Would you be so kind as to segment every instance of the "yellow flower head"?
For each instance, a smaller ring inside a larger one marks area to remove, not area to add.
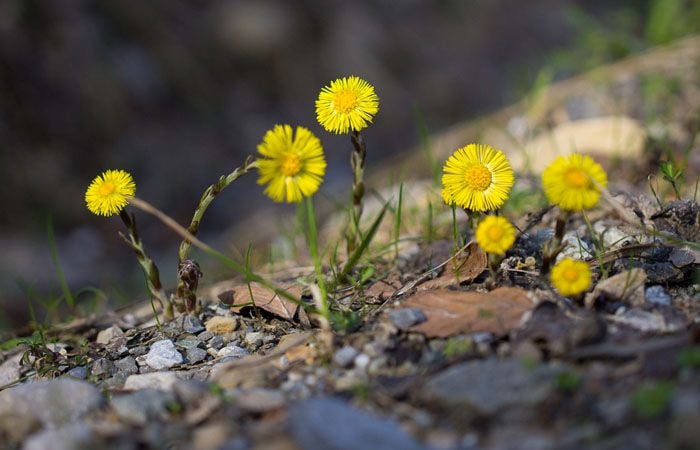
[[[477,227],[475,235],[478,244],[486,253],[503,254],[512,247],[515,241],[515,229],[511,223],[503,217],[489,215],[482,220]]]
[[[122,170],[108,170],[95,178],[90,184],[85,194],[85,199],[88,209],[96,215],[109,216],[117,214],[128,204],[128,199],[134,196],[136,187],[131,174]]]
[[[315,104],[318,122],[328,131],[338,134],[343,134],[349,131],[359,131],[367,127],[372,121],[374,115],[379,111],[379,99],[372,85],[366,81],[356,76],[351,76],[334,80],[329,86],[325,86],[321,91]]]
[[[549,201],[566,211],[579,211],[593,207],[598,203],[600,196],[600,187],[607,186],[607,175],[603,168],[590,157],[586,155],[572,154],[568,156],[561,156],[554,160],[543,172],[542,179],[544,193]]]
[[[591,286],[591,272],[587,263],[567,257],[558,262],[552,269],[550,275],[551,282],[555,289],[563,296],[574,296],[584,292]]]
[[[447,160],[444,166],[442,179],[443,187],[442,197],[448,205],[453,203],[465,209],[473,211],[484,211],[495,210],[501,207],[504,203],[514,182],[514,175],[510,163],[501,150],[497,150],[490,146],[478,144],[470,144],[455,151]]]
[[[322,146],[319,139],[305,127],[297,126],[295,133],[290,125],[277,125],[263,136],[263,142],[259,144],[257,148],[262,157],[258,161],[258,165],[260,176],[258,180],[259,185],[267,184],[264,193],[276,202],[300,202],[302,198],[313,195],[318,189],[325,173],[326,165]]]

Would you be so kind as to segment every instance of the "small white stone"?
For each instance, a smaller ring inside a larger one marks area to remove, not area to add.
[[[106,345],[114,338],[124,336],[124,333],[118,326],[114,325],[110,327],[100,331],[97,336],[96,343]]]
[[[150,367],[157,370],[167,369],[183,362],[183,355],[177,351],[172,341],[166,339],[153,343],[146,357],[146,364]]]
[[[138,374],[130,375],[126,380],[124,386],[124,390],[137,390],[149,388],[163,390],[170,390],[174,384],[178,381],[177,375],[173,372],[162,371],[164,372],[155,372],[144,374]]]
[[[217,353],[217,357],[233,357],[240,358],[249,354],[247,350],[241,347],[234,345],[230,345],[220,349]]]

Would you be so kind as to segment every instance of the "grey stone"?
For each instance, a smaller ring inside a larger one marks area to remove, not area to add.
[[[202,346],[202,342],[200,340],[196,339],[182,339],[175,342],[176,347],[178,347],[185,350]]]
[[[111,401],[111,406],[115,413],[125,422],[137,425],[145,425],[152,420],[165,420],[169,416],[168,407],[177,400],[172,392],[149,388],[139,390],[133,393],[113,397]]]
[[[210,347],[216,350],[218,350],[224,347],[225,343],[224,344],[224,339],[219,335],[215,335],[210,339],[208,343]]]
[[[138,346],[130,349],[129,350],[129,354],[135,357],[138,357],[144,355],[148,352],[148,348],[144,346]]]
[[[285,405],[285,398],[281,391],[271,389],[259,388],[254,388],[241,391],[235,394],[235,404],[245,412],[254,413],[263,413],[281,408]]]
[[[172,341],[167,339],[153,343],[146,357],[146,364],[150,367],[156,370],[167,369],[183,362],[183,357],[176,349]]]
[[[593,254],[591,246],[589,245],[574,233],[566,233],[562,239],[562,244],[564,247],[561,252],[557,255],[556,260],[557,262],[566,257],[571,257],[577,259],[584,259]]]
[[[123,337],[125,334],[118,326],[114,325],[101,331],[97,334],[96,343],[100,344],[105,345],[109,344],[111,340],[118,337]]]
[[[395,327],[401,330],[406,330],[415,325],[426,321],[427,319],[423,311],[417,308],[402,308],[400,309],[396,309],[389,312],[389,318]]]
[[[4,386],[17,380],[20,378],[20,361],[23,355],[21,352],[14,355],[5,361],[0,365],[0,386]]]
[[[288,417],[289,427],[297,444],[304,450],[320,449],[329,450],[347,450],[361,448],[391,450],[416,450],[425,448],[409,435],[394,421],[373,415],[355,408],[338,399],[326,397],[318,397],[299,402],[290,407]]]
[[[204,381],[190,380],[179,380],[173,386],[173,391],[181,402],[187,405],[190,404],[196,404],[204,398],[210,395],[210,385]]]
[[[199,319],[195,316],[191,315],[184,316],[182,328],[185,332],[195,334],[200,332],[204,330],[205,328]]]
[[[355,357],[359,354],[358,350],[351,346],[344,346],[335,353],[333,357],[333,362],[337,365],[344,368],[351,366],[354,361]]]
[[[55,450],[76,450],[83,449],[102,448],[104,444],[100,438],[94,433],[90,427],[83,423],[78,423],[61,427],[56,429],[48,428],[30,436],[25,442],[23,446],[23,450],[44,450],[48,449]]]
[[[645,291],[645,296],[647,303],[654,305],[659,305],[668,306],[672,305],[672,300],[670,295],[666,291],[663,286],[658,285],[654,285],[649,287]]]
[[[553,380],[558,370],[546,365],[539,365],[532,369],[526,368],[521,362],[513,360],[491,359],[473,361],[454,366],[436,375],[428,381],[422,394],[426,404],[451,411],[456,416],[470,419],[476,416],[487,417],[506,412],[516,417],[541,404],[550,394],[554,385]]]
[[[607,316],[606,319],[617,324],[621,324],[643,332],[672,332],[679,331],[687,326],[687,322],[684,318],[676,316],[677,317],[666,316],[660,312],[656,311],[646,311],[642,309],[634,308],[622,310],[614,315]]]
[[[222,348],[217,352],[217,356],[221,358],[225,357],[229,357],[240,358],[249,355],[249,351],[239,346],[233,345],[229,345]]]
[[[263,342],[264,336],[265,338],[265,333],[261,332],[248,332],[245,336],[244,340],[247,345],[251,347],[257,348],[261,346]]]
[[[214,337],[214,334],[210,332],[206,331],[204,331],[197,335],[197,339],[198,339],[203,342],[207,342],[208,341]]]
[[[186,350],[186,358],[187,362],[191,364],[195,364],[200,362],[206,359],[208,355],[207,351],[203,349],[195,347],[196,348],[192,348]]]
[[[80,380],[84,380],[86,379],[88,375],[88,371],[86,366],[78,366],[69,370],[66,374],[66,376],[74,378]]]
[[[114,363],[117,368],[121,371],[130,375],[133,374],[138,373],[138,368],[135,360],[131,355],[126,357],[119,360]]]
[[[40,381],[23,384],[0,392],[0,417],[13,416],[26,418],[30,421],[34,419],[46,426],[55,427],[65,424],[75,422],[89,412],[99,407],[103,402],[103,397],[100,391],[89,383],[65,377],[47,381]]]
[[[90,372],[92,376],[110,376],[117,372],[114,363],[108,359],[104,358],[99,358],[93,362]]]
[[[153,372],[145,374],[135,374],[128,377],[125,382],[124,389],[129,390],[137,390],[149,388],[164,390],[170,390],[177,381],[179,380],[175,373],[164,371],[159,372]]]

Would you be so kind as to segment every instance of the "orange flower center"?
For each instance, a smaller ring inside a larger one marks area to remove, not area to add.
[[[573,283],[577,281],[579,277],[579,271],[574,267],[567,267],[562,271],[562,276],[565,281],[569,283]]]
[[[353,90],[345,89],[346,90],[341,90],[336,93],[333,100],[334,107],[337,111],[341,113],[346,114],[350,112],[357,107],[358,103],[358,99],[356,94]]]
[[[499,226],[490,226],[487,231],[487,235],[490,240],[494,242],[497,242],[501,240],[505,234],[503,228]]]
[[[113,194],[116,189],[116,185],[114,183],[110,182],[105,182],[100,186],[99,191],[100,196],[101,196],[105,197],[110,195]]]
[[[486,190],[490,185],[492,181],[492,174],[490,170],[483,165],[475,165],[468,168],[465,173],[465,180],[468,187],[473,190],[482,191]]]
[[[301,169],[301,160],[298,155],[294,154],[288,154],[285,158],[281,166],[281,171],[284,176],[288,177],[292,177],[298,174]]]
[[[581,189],[590,187],[590,180],[587,174],[583,170],[576,168],[572,168],[567,171],[565,175],[565,179],[568,185],[573,188],[577,188]]]

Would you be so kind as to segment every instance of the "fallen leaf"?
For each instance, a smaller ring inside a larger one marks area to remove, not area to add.
[[[476,292],[462,292],[443,289],[425,291],[419,292],[407,299],[402,306],[420,308],[427,317],[426,321],[409,329],[421,333],[429,337],[445,338],[464,332],[489,332],[499,335],[505,334],[519,325],[524,314],[532,310],[536,303],[527,291],[522,289],[510,287],[502,287],[486,293]]]
[[[432,290],[469,283],[478,277],[487,267],[487,256],[480,248],[476,242],[470,242],[463,250],[450,261],[447,261],[443,268],[441,275],[437,278],[425,281],[417,286],[418,291],[427,290]]]
[[[299,305],[291,301],[276,294],[267,288],[255,283],[251,283],[250,288],[245,284],[233,287],[233,303],[231,306],[231,310],[238,313],[242,308],[254,306],[292,322],[299,306]],[[295,284],[288,284],[280,286],[286,291],[296,298],[300,298],[302,293],[302,287]]]

